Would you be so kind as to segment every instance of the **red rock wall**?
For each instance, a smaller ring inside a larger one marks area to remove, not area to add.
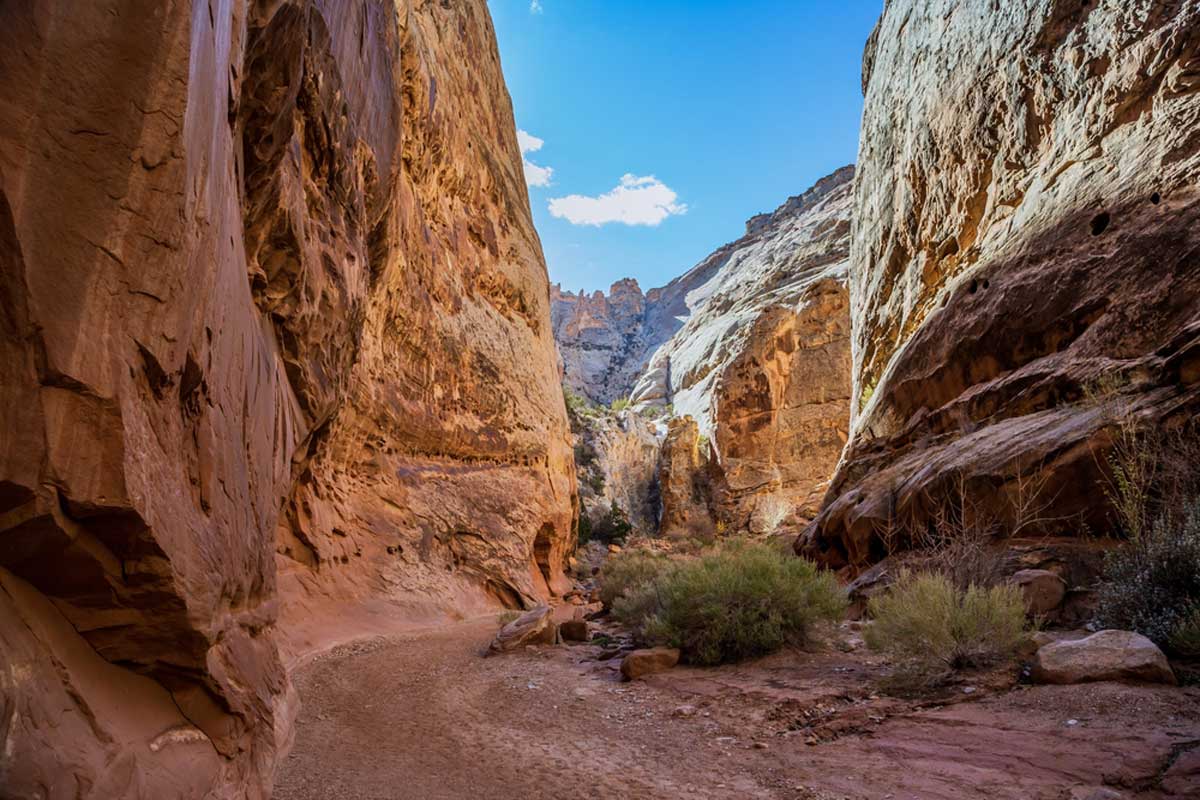
[[[1200,12],[1194,2],[1039,0],[1027,3],[959,3],[954,0],[889,0],[863,61],[866,95],[850,257],[855,401],[850,440],[821,515],[800,546],[833,565],[861,566],[883,556],[896,531],[922,522],[959,485],[981,506],[1001,519],[1031,478],[1043,489],[1037,505],[1065,533],[1108,525],[1099,472],[1113,414],[1087,397],[1099,381],[1118,386],[1121,412],[1153,428],[1171,427],[1196,414],[1200,404]]]
[[[295,706],[283,659],[333,640],[339,619],[375,602],[392,625],[412,614],[522,602],[560,588],[575,502],[566,422],[550,338],[547,279],[529,212],[511,112],[485,3],[201,2],[190,4],[113,0],[103,3],[27,2],[0,6],[0,429],[0,795],[104,797],[261,797],[288,737]]]

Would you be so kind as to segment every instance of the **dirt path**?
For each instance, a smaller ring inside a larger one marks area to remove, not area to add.
[[[990,694],[985,687],[963,693],[964,701],[924,708],[871,694],[872,662],[861,653],[782,654],[746,667],[711,670],[678,669],[643,682],[620,684],[610,662],[589,661],[599,648],[563,646],[486,659],[479,656],[496,627],[484,621],[341,647],[301,669],[297,681],[303,702],[295,748],[278,775],[275,796],[281,800],[378,800],[483,798],[889,798],[893,800],[992,798],[1067,800],[1107,784],[1128,798],[1190,797],[1200,790],[1200,691],[1097,684],[1085,687],[1029,687]]]

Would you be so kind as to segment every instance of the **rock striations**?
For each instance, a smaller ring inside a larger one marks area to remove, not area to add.
[[[693,417],[699,434],[711,440],[717,459],[706,468],[716,514],[736,529],[773,530],[789,518],[812,519],[848,434],[850,385],[850,321],[846,285],[854,168],[844,167],[770,213],[749,219],[744,237],[719,249],[683,276],[643,296],[634,281],[618,282],[609,295],[566,295],[553,289],[555,329],[568,386],[604,403],[628,395],[640,409],[670,406],[672,415]]]
[[[567,423],[554,360],[545,270],[528,205],[513,121],[486,4],[317,0],[175,4],[118,0],[105,4],[9,3],[0,10],[0,431],[0,795],[16,797],[147,798],[262,797],[289,739],[295,706],[285,664],[353,628],[353,611],[387,599],[382,623],[416,612],[531,603],[561,589],[576,500]]]
[[[986,512],[1002,518],[1023,485],[1042,487],[1049,516],[1102,525],[1103,502],[1090,495],[1115,414],[1162,429],[1200,411],[1200,30],[1195,2],[1039,0],[1028,3],[959,3],[952,0],[889,0],[864,58],[866,100],[856,186],[851,257],[854,377],[852,438],[821,515],[799,546],[831,565],[859,567],[881,557],[904,529],[920,528],[951,485],[964,487]],[[1103,382],[1111,402],[1089,400]]]

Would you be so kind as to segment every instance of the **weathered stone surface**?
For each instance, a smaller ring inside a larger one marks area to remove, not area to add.
[[[1051,501],[1047,519],[1083,516],[1093,530],[1104,530],[1107,514],[1096,480],[1114,409],[1088,401],[1087,389],[1103,377],[1120,386],[1118,413],[1163,429],[1195,414],[1200,405],[1200,36],[1195,3],[1081,3],[1074,0],[964,4],[949,0],[893,0],[887,4],[866,59],[866,98],[856,190],[850,272],[854,370],[852,435],[821,514],[801,547],[831,565],[861,567],[883,556],[898,530],[921,526],[952,486],[963,486],[978,505],[1011,525],[1012,496],[1033,477]]]
[[[587,622],[582,619],[572,619],[564,622],[559,626],[559,630],[561,637],[564,641],[585,642],[589,640],[589,627]]]
[[[711,508],[711,490],[707,469],[708,457],[701,450],[698,424],[690,416],[671,418],[662,446],[658,480],[661,502],[660,535],[670,537],[712,533],[714,524]]]
[[[1039,648],[1035,657],[1033,672],[1034,679],[1040,683],[1067,684],[1100,681],[1130,681],[1175,684],[1176,679],[1163,653],[1153,642],[1137,633],[1115,630],[1105,630],[1080,639],[1061,640],[1046,644]]]
[[[345,610],[382,599],[429,611],[532,601],[560,588],[573,515],[573,469],[550,332],[547,281],[529,211],[513,121],[485,3],[349,3],[332,0],[172,4],[118,0],[103,4],[8,3],[0,7],[0,428],[0,778],[5,796],[262,797],[289,738],[295,706],[282,659],[335,640]]]
[[[632,410],[612,411],[598,406],[569,411],[579,487],[580,515],[587,515],[593,530],[611,510],[614,503],[624,514],[635,532],[651,535],[657,530],[659,510],[658,471],[660,440],[654,424]]]
[[[1065,597],[1067,587],[1062,578],[1055,573],[1047,570],[1033,569],[1018,570],[1011,577],[1011,582],[1020,588],[1023,594],[1028,612],[1035,615],[1043,615],[1055,610],[1061,605]]]
[[[845,287],[854,168],[844,167],[770,213],[749,219],[744,237],[719,249],[679,279],[642,297],[632,282],[615,283],[610,296],[555,295],[555,330],[568,386],[605,402],[631,394],[639,410],[650,412],[672,405],[671,414],[692,416],[718,453],[713,468],[715,511],[735,529],[767,533],[790,521],[808,521],[814,516],[849,432],[850,358],[849,298]]]
[[[548,606],[538,606],[503,626],[489,646],[489,653],[495,654],[509,652],[526,646],[540,644],[551,645],[556,643],[559,626],[555,624],[553,610]]]
[[[633,680],[651,674],[664,671],[673,668],[679,661],[681,652],[677,649],[662,647],[635,650],[629,653],[623,658],[620,669],[621,673],[625,680]]]

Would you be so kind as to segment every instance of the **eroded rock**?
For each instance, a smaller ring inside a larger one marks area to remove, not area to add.
[[[866,57],[866,99],[856,185],[850,269],[854,364],[851,439],[819,517],[800,549],[832,566],[862,568],[907,543],[904,531],[918,531],[959,487],[981,510],[1012,530],[1018,494],[1037,486],[1043,533],[1108,527],[1107,503],[1099,488],[1111,426],[1120,418],[1167,430],[1200,410],[1200,152],[1197,121],[1200,117],[1200,36],[1194,7],[1186,4],[1039,2],[964,5],[951,0],[896,0],[887,4]],[[1093,389],[1106,383],[1099,403]]]
[[[680,658],[680,651],[674,648],[656,647],[652,648],[635,650],[625,655],[621,663],[620,671],[625,680],[632,680],[652,674],[670,669],[678,663]]]
[[[1042,683],[1067,684],[1101,681],[1132,681],[1175,685],[1176,679],[1162,651],[1150,640],[1134,632],[1114,630],[1104,630],[1081,639],[1063,639],[1040,646],[1035,656],[1033,674],[1035,680]]]
[[[1057,609],[1063,602],[1067,588],[1063,579],[1053,572],[1046,570],[1029,569],[1016,571],[1009,580],[1021,589],[1029,613],[1035,615],[1044,615]]]
[[[572,537],[573,469],[551,338],[546,274],[529,211],[518,145],[486,3],[322,2],[161,4],[118,0],[70,9],[21,2],[0,7],[0,430],[0,674],[21,677],[0,682],[4,794],[121,797],[265,796],[279,754],[288,748],[295,704],[284,661],[354,633],[353,610],[375,601],[403,605],[385,619],[535,601],[567,588],[562,569]]]
[[[553,609],[548,606],[539,606],[524,613],[516,619],[504,625],[490,644],[488,652],[494,654],[508,652],[522,648],[528,645],[551,645],[556,644],[559,626],[554,622]]]

